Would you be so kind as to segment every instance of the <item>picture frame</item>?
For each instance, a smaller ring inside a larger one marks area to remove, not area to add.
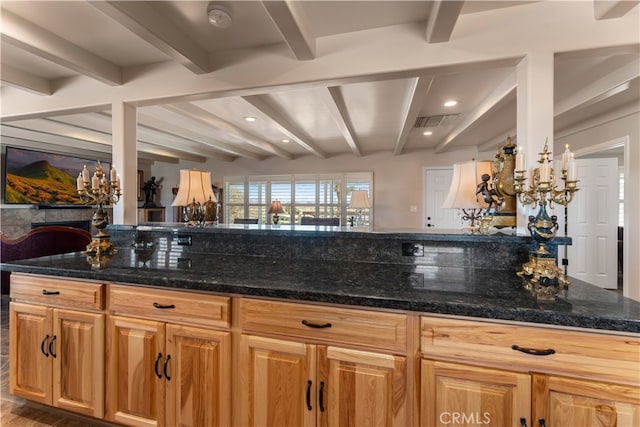
[[[139,201],[143,201],[144,199],[144,195],[143,188],[144,184],[143,173],[142,169],[137,171],[137,177],[138,189],[137,200]]]

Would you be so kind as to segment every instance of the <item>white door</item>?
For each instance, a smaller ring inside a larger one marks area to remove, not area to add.
[[[423,168],[424,207],[423,211],[424,213],[423,228],[446,229],[459,229],[463,228],[463,223],[457,209],[444,209],[440,207],[447,196],[453,175],[453,167],[446,168]]]
[[[575,194],[574,200],[568,205],[568,236],[572,238],[572,245],[567,247],[568,263],[568,275],[603,288],[617,289],[617,240],[619,183],[617,158],[599,158],[597,159],[578,159],[578,184],[579,190]]]

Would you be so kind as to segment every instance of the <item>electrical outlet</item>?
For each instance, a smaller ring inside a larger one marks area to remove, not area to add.
[[[180,246],[191,246],[192,244],[192,236],[190,235],[178,234],[177,237],[177,244]]]
[[[402,255],[405,256],[409,256],[420,257],[424,256],[424,247],[422,244],[406,242],[402,244]]]

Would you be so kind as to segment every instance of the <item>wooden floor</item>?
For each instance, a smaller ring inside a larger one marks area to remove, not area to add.
[[[9,395],[9,333],[8,329],[9,321],[8,299],[6,295],[2,295],[0,318],[0,339],[1,343],[0,350],[0,410],[0,427],[43,427],[50,426],[73,427],[104,426],[107,424],[87,418],[78,416],[25,401],[24,399]]]

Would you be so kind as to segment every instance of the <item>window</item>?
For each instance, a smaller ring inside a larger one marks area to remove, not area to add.
[[[225,177],[226,198],[225,203],[225,213],[229,223],[233,223],[235,218],[259,218],[259,223],[270,223],[271,216],[268,211],[271,202],[277,200],[281,202],[284,213],[280,214],[280,224],[299,224],[302,217],[307,216],[322,218],[328,218],[339,217],[341,225],[346,225],[349,217],[355,215],[355,210],[347,210],[351,192],[355,190],[368,190],[370,200],[373,207],[373,175],[369,172],[365,173],[351,173],[324,175],[251,176],[247,177]],[[364,214],[367,225],[372,222],[373,208]]]

